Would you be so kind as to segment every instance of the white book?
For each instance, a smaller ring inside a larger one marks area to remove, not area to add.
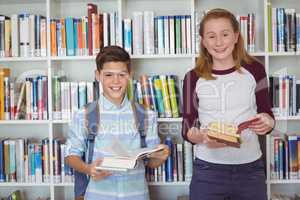
[[[127,170],[133,169],[138,165],[138,161],[150,155],[151,153],[156,152],[163,150],[163,147],[161,146],[154,148],[141,148],[133,150],[129,150],[123,146],[121,142],[117,139],[115,139],[110,147],[105,150],[105,155],[102,162],[100,166],[99,166],[95,168],[100,170],[119,171],[129,171]]]
[[[164,16],[158,16],[157,19],[157,29],[158,45],[158,54],[163,54],[165,53],[164,38]]]
[[[175,54],[175,21],[174,16],[169,16],[169,40],[170,54]]]
[[[169,18],[168,16],[164,16],[164,36],[165,50],[165,54],[170,54],[170,50],[169,39],[170,41],[169,34],[170,30],[169,25]]]
[[[105,13],[104,11],[103,16],[103,45],[104,47],[109,45],[110,44],[109,41],[110,37],[109,28],[110,21],[109,23],[109,13]]]
[[[116,13],[111,13],[109,14],[110,20],[109,20],[110,22],[110,45],[116,45]]]
[[[133,40],[133,45],[132,43],[133,49],[133,54],[135,55],[139,55],[143,54],[143,43],[144,45],[143,36],[143,13],[141,12],[133,12],[132,28]]]
[[[87,91],[87,103],[93,102],[94,98],[94,94],[92,93],[94,93],[93,88],[93,82],[88,82],[86,83]]]
[[[30,54],[29,49],[30,34],[29,33],[29,15],[27,14],[23,14],[19,16],[20,22],[20,56],[23,57],[29,57]]]
[[[72,82],[70,83],[70,87],[71,103],[71,112],[73,116],[73,113],[77,111],[79,109],[78,104],[78,83],[76,82]]]
[[[46,57],[47,55],[47,27],[46,18],[42,17],[41,16],[40,28],[40,32],[41,48],[41,55],[42,57]]]
[[[11,45],[12,57],[18,57],[19,55],[19,20],[18,15],[14,14],[15,15],[11,15]]]
[[[31,14],[29,17],[29,51],[30,57],[34,57],[35,55],[35,18],[36,16]]]
[[[192,144],[188,142],[184,141],[183,152],[184,150],[184,165],[185,177],[185,181],[190,181],[192,177],[193,160],[193,156],[192,151],[193,151]]]
[[[16,139],[16,163],[17,169],[16,174],[17,182],[25,182],[25,170],[24,153],[25,143],[24,139]]]
[[[60,144],[60,156],[61,160],[60,158],[61,164],[60,162],[61,170],[61,182],[64,183],[66,182],[65,177],[65,158],[64,160],[65,154],[65,144]]]
[[[31,96],[32,90],[32,85],[31,81],[27,80],[26,83],[26,93],[25,91],[26,97],[26,118],[27,120],[31,120],[32,118],[32,94]]]
[[[144,54],[146,54],[150,55],[155,53],[154,44],[154,12],[150,11],[144,11],[143,28],[144,26]]]
[[[192,52],[192,45],[191,40],[192,42],[191,35],[191,17],[190,15],[186,15],[185,17],[186,21],[186,52],[187,54],[191,54]]]
[[[186,20],[185,16],[182,16],[181,19],[181,45],[182,47],[181,52],[182,54],[186,54]]]

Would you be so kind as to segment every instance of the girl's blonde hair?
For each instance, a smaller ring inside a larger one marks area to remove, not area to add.
[[[201,77],[207,80],[213,80],[216,78],[212,76],[212,69],[213,61],[212,57],[207,50],[203,45],[201,41],[200,48],[200,54],[198,58],[197,59],[196,66],[194,69],[199,77]],[[224,18],[229,20],[235,33],[240,33],[240,29],[238,21],[232,13],[224,9],[217,8],[217,9],[210,10],[203,18],[200,24],[199,33],[202,38],[203,36],[205,23],[211,19],[215,19]],[[256,60],[256,59],[249,55],[244,47],[244,41],[241,35],[242,34],[239,34],[237,43],[235,45],[234,49],[232,53],[235,64],[235,67],[238,72],[241,66],[241,63],[250,63]]]

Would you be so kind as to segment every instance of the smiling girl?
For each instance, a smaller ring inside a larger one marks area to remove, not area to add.
[[[264,168],[261,151],[257,135],[264,135],[270,132],[274,126],[274,117],[270,106],[266,73],[263,65],[254,58],[248,55],[244,47],[243,39],[239,31],[239,24],[234,15],[225,9],[213,9],[204,16],[200,24],[201,46],[201,51],[197,61],[196,67],[185,75],[183,94],[183,123],[182,134],[185,140],[195,144],[195,160],[192,180],[190,186],[190,194],[191,200],[222,200],[226,199],[235,200],[267,200]],[[212,122],[228,123],[237,125],[250,119],[256,119],[246,130],[242,131],[241,136],[242,143],[240,148],[235,148],[208,138],[206,128],[199,128],[196,124],[200,123],[201,127],[205,127]]]

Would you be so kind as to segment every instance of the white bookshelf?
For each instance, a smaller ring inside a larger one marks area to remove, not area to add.
[[[119,15],[119,19],[126,17],[132,17],[132,12],[150,10],[155,12],[155,15],[182,15],[188,14],[192,16],[192,44],[193,54],[157,55],[131,55],[133,68],[136,77],[142,74],[154,75],[155,74],[175,74],[182,80],[185,73],[194,67],[197,55],[194,50],[196,49],[195,40],[195,34],[198,30],[195,27],[195,19],[196,13],[201,13],[205,10],[218,7],[227,9],[238,15],[252,13],[256,13],[256,51],[250,54],[256,57],[265,64],[268,75],[271,75],[283,67],[287,67],[288,72],[300,77],[299,63],[299,52],[268,52],[267,11],[267,0],[242,1],[238,0],[225,0],[223,1],[211,0],[117,0],[11,0],[0,0],[0,14],[8,15],[21,13],[25,11],[29,13],[45,15],[49,21],[53,18],[60,18],[68,16],[77,17],[87,15],[87,3],[95,3],[101,11],[110,12],[117,11]],[[46,57],[38,57],[32,58],[28,57],[16,58],[0,58],[0,65],[11,69],[11,75],[18,76],[29,70],[43,70],[48,76],[48,96],[51,97],[51,78],[58,70],[63,70],[68,78],[72,81],[78,80],[89,81],[94,80],[95,56],[76,56],[54,57],[49,55]],[[69,120],[52,120],[51,116],[53,111],[49,110],[50,119],[33,121],[24,120],[20,121],[0,121],[0,137],[10,137],[14,138],[23,137],[27,138],[34,137],[41,139],[49,136],[50,142],[54,137],[66,138]],[[9,194],[9,192],[19,189],[24,190],[27,195],[27,199],[35,199],[39,196],[44,197],[49,197],[53,200],[68,199],[73,199],[73,183],[62,183],[58,184],[54,182],[52,177],[49,184],[21,183],[0,183],[0,196]],[[170,183],[160,182],[151,182],[149,185],[152,199],[174,200],[178,195],[188,194],[189,182],[174,182]],[[275,192],[289,192],[292,194],[300,189],[300,180],[280,180],[276,181],[270,179],[270,172],[268,166],[266,183],[268,190],[268,198]],[[291,117],[277,117],[278,124],[284,124],[287,129],[291,129],[300,130],[299,124],[300,116],[295,116]],[[296,11],[300,12],[300,5],[297,0],[272,0],[272,7],[277,7],[296,8]],[[181,124],[183,118],[159,118],[158,122],[163,123]],[[47,33],[48,52],[50,52],[50,30],[48,24]],[[267,137],[267,157],[270,158],[270,137]],[[49,98],[48,108],[52,108],[52,98]],[[180,125],[176,133],[180,138]],[[292,189],[287,189],[286,185],[293,185]],[[52,153],[52,141],[50,143],[50,153]],[[51,174],[53,169],[52,162],[50,163]],[[267,162],[269,167],[269,158]]]

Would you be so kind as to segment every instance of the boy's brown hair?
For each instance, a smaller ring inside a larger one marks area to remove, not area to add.
[[[199,77],[201,77],[208,80],[213,80],[216,78],[212,76],[212,69],[213,61],[212,57],[204,46],[201,41],[200,48],[200,54],[198,58],[197,59],[196,66],[194,69]],[[240,33],[240,30],[239,23],[234,15],[230,12],[224,9],[217,8],[209,11],[203,18],[200,24],[199,33],[202,38],[203,36],[205,23],[209,20],[212,19],[217,19],[221,18],[228,19],[233,29],[234,33]],[[240,69],[242,63],[247,63],[247,64],[257,60],[248,54],[244,46],[244,42],[243,37],[239,34],[237,43],[235,45],[234,49],[232,53],[235,64],[236,71]]]
[[[96,60],[97,70],[100,71],[103,69],[103,65],[108,62],[122,62],[126,63],[128,71],[129,72],[131,72],[131,63],[129,54],[122,48],[118,46],[107,46],[103,48],[102,48],[100,52],[98,54],[96,58]]]

